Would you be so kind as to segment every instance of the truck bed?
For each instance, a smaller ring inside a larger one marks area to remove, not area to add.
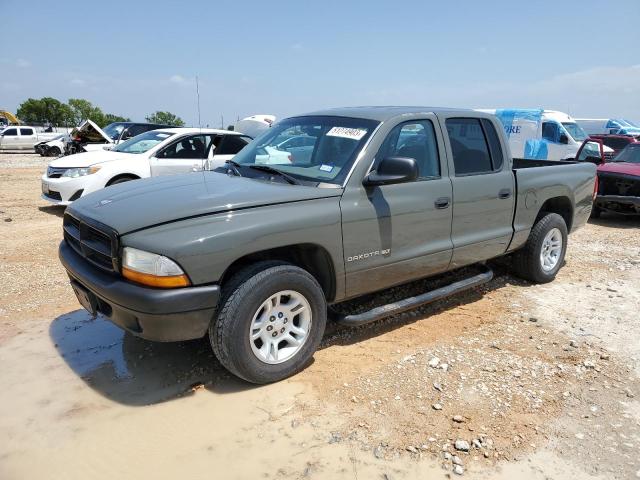
[[[514,158],[512,166],[515,180],[517,194],[513,225],[514,231],[514,238],[508,250],[513,250],[523,245],[526,240],[540,210],[547,200],[553,198],[555,203],[562,202],[561,208],[566,211],[565,221],[570,232],[586,223],[591,212],[594,190],[596,166],[589,162],[533,160]]]

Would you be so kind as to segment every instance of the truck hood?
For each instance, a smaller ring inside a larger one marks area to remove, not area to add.
[[[340,196],[343,190],[339,188],[321,188],[277,183],[213,172],[204,172],[170,176],[149,178],[112,186],[81,198],[68,207],[70,212],[95,220],[114,229],[121,235],[153,226],[183,219],[255,207]]]
[[[87,152],[65,156],[50,162],[48,166],[60,168],[81,168],[90,166],[99,163],[124,159],[141,158],[139,154],[132,154],[103,150],[99,150],[95,151]]]
[[[627,175],[640,176],[640,164],[635,163],[623,162],[611,162],[598,166],[598,172],[617,173],[623,174]]]
[[[74,128],[71,132],[71,138],[78,139],[84,143],[113,143],[113,140],[96,124],[92,120],[88,119],[83,122],[80,126]]]

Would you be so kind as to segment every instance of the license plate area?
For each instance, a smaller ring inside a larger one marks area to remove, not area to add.
[[[94,318],[97,314],[97,299],[95,295],[82,286],[76,282],[72,280],[71,285],[76,296],[81,306],[87,310]]]

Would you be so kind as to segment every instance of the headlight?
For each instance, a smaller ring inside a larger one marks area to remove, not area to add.
[[[71,178],[75,178],[88,175],[93,174],[97,172],[101,169],[101,166],[90,166],[92,167],[78,168],[71,168],[66,170],[62,175],[62,177]]]
[[[169,258],[156,254],[129,247],[124,247],[122,257],[122,273],[124,277],[134,282],[150,286],[162,288],[172,288],[189,286],[190,282],[187,276],[179,266]]]

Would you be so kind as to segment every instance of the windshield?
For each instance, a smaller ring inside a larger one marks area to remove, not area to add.
[[[616,156],[610,161],[614,162],[623,162],[640,164],[640,144],[631,144],[626,147]]]
[[[112,123],[103,128],[103,130],[107,136],[113,140],[117,140],[122,132],[126,128],[126,124],[122,123]]]
[[[173,133],[158,131],[150,131],[134,137],[118,145],[111,150],[114,151],[123,153],[140,154],[146,152],[175,134]]]
[[[587,137],[587,135],[583,129],[576,123],[567,122],[562,124],[569,134],[575,141],[580,142],[584,141]]]
[[[298,179],[319,183],[341,184],[346,177],[358,153],[378,124],[377,121],[344,117],[318,116],[290,118],[276,124],[257,138],[237,154],[233,160],[241,166],[267,165]]]

